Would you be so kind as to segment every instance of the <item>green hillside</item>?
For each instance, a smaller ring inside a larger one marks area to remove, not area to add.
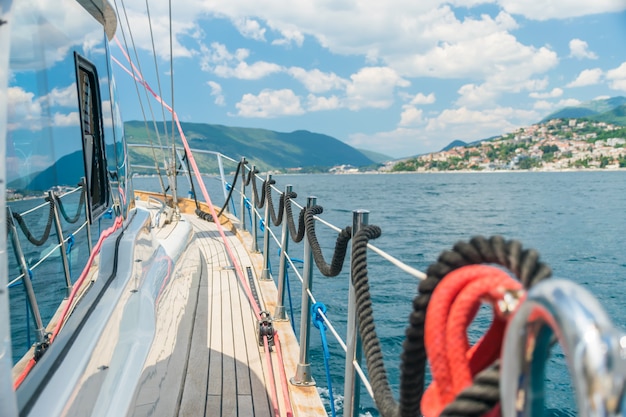
[[[298,168],[325,167],[329,168],[336,165],[349,164],[357,167],[369,165],[375,162],[359,151],[332,137],[303,130],[286,133],[262,129],[233,127],[196,123],[180,123],[191,148],[196,149],[219,152],[237,160],[244,157],[261,170],[277,170]],[[125,131],[128,143],[149,144],[144,122],[131,121],[125,123]],[[131,147],[129,151],[132,164],[153,165],[152,152],[149,148],[136,149]],[[217,167],[212,158],[198,162],[201,170],[212,171]],[[157,145],[158,141],[153,125],[149,125],[149,133],[153,143]],[[163,122],[158,122],[157,126],[162,143],[166,142],[163,130]],[[171,133],[171,123],[167,122],[167,129]],[[177,143],[180,144],[180,138],[176,137]]]
[[[545,122],[554,119],[585,118],[593,120],[602,121],[609,123],[624,124],[624,120],[620,121],[612,119],[612,112],[626,105],[626,97],[619,96],[610,98],[593,100],[581,104],[577,106],[572,106],[561,109],[545,117],[541,122]],[[618,120],[621,116],[617,116]]]

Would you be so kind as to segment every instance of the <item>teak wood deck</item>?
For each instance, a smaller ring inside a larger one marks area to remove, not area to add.
[[[183,214],[180,221],[189,223],[193,230],[193,237],[174,275],[172,286],[164,296],[157,315],[171,318],[158,321],[156,336],[154,344],[144,371],[141,384],[135,395],[133,415],[230,416],[245,416],[270,417],[276,415],[272,402],[270,376],[264,347],[258,345],[257,320],[247,296],[227,254],[223,241],[215,224],[207,222],[193,215]],[[223,227],[225,234],[236,259],[245,275],[252,274],[262,310],[274,312],[277,290],[273,281],[259,281],[263,263],[261,255],[247,250],[253,244],[249,233],[237,231],[229,219]],[[295,375],[299,354],[299,345],[288,322],[275,322],[274,326],[280,335],[284,363],[280,364],[274,348],[271,356],[278,397],[279,416],[288,416],[279,379],[279,367],[283,366],[287,379]],[[327,416],[316,387],[298,387],[288,383],[293,416]],[[176,226],[175,221],[156,232],[160,239],[167,240]],[[188,295],[172,297],[171,293],[185,293],[184,285],[189,285]]]

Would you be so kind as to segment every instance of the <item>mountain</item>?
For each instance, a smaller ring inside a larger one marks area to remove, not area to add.
[[[577,106],[572,106],[561,109],[545,117],[541,122],[542,123],[554,119],[583,118],[588,118],[596,120],[597,117],[603,114],[609,113],[621,106],[626,105],[626,97],[619,96],[610,98],[593,100],[581,104]],[[606,122],[617,123],[613,120],[610,120],[610,115],[606,115],[607,120],[601,120]]]
[[[337,139],[330,136],[303,130],[286,133],[254,128],[231,127],[220,125],[182,122],[181,126],[191,148],[219,152],[236,159],[244,157],[261,170],[316,167],[329,167],[346,164],[358,167],[374,164],[372,159],[355,149]],[[144,122],[130,121],[125,123],[125,131],[128,143],[149,144]],[[153,165],[151,149],[130,148],[131,163],[145,165]],[[210,162],[198,162],[201,170],[211,170],[216,167]],[[156,123],[161,141],[166,141],[162,122]],[[153,143],[158,143],[153,124],[149,124],[150,137]],[[171,123],[167,122],[167,130],[171,133]]]
[[[47,190],[56,185],[60,185],[77,186],[84,174],[84,164],[82,151],[76,151],[60,158],[56,163],[41,171],[30,175],[30,176],[18,178],[8,183],[8,187],[21,190],[41,191]]]
[[[591,120],[599,121],[626,126],[626,104],[617,107],[609,111],[595,115],[590,117]]]
[[[459,140],[454,140],[454,141],[450,143],[441,150],[442,151],[447,151],[455,147],[466,146],[467,144],[466,142]]]
[[[393,157],[380,153],[363,149],[356,149],[374,162],[377,163],[381,163],[395,159]]]

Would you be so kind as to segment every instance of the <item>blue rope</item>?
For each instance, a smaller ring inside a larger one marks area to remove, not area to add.
[[[232,207],[232,212],[236,217],[237,215],[237,214],[234,200],[231,197],[230,202],[230,203]],[[226,191],[228,192],[231,190],[232,186],[231,184],[226,182],[224,185]]]
[[[25,292],[26,312],[26,318],[25,316],[26,322],[27,343],[27,347],[30,347],[32,344],[31,338],[30,321],[30,309],[28,297],[26,293]],[[28,274],[32,282],[33,276],[32,269],[28,269]]]
[[[72,258],[71,251],[75,243],[75,239],[73,234],[68,235],[68,239],[66,247],[66,253],[68,257],[70,276],[70,282],[71,280],[72,262]]]
[[[310,308],[313,316],[313,323],[315,327],[319,329],[324,353],[324,362],[326,373],[332,417],[336,417],[336,414],[333,395],[329,361],[330,359],[330,355],[325,332],[327,329],[320,312],[326,314],[327,308],[322,302],[317,302]]]

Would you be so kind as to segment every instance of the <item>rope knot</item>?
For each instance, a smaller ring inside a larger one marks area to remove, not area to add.
[[[321,302],[317,302],[311,307],[311,311],[313,316],[313,325],[318,329],[327,329],[323,319],[322,314],[326,315],[327,307]]]

